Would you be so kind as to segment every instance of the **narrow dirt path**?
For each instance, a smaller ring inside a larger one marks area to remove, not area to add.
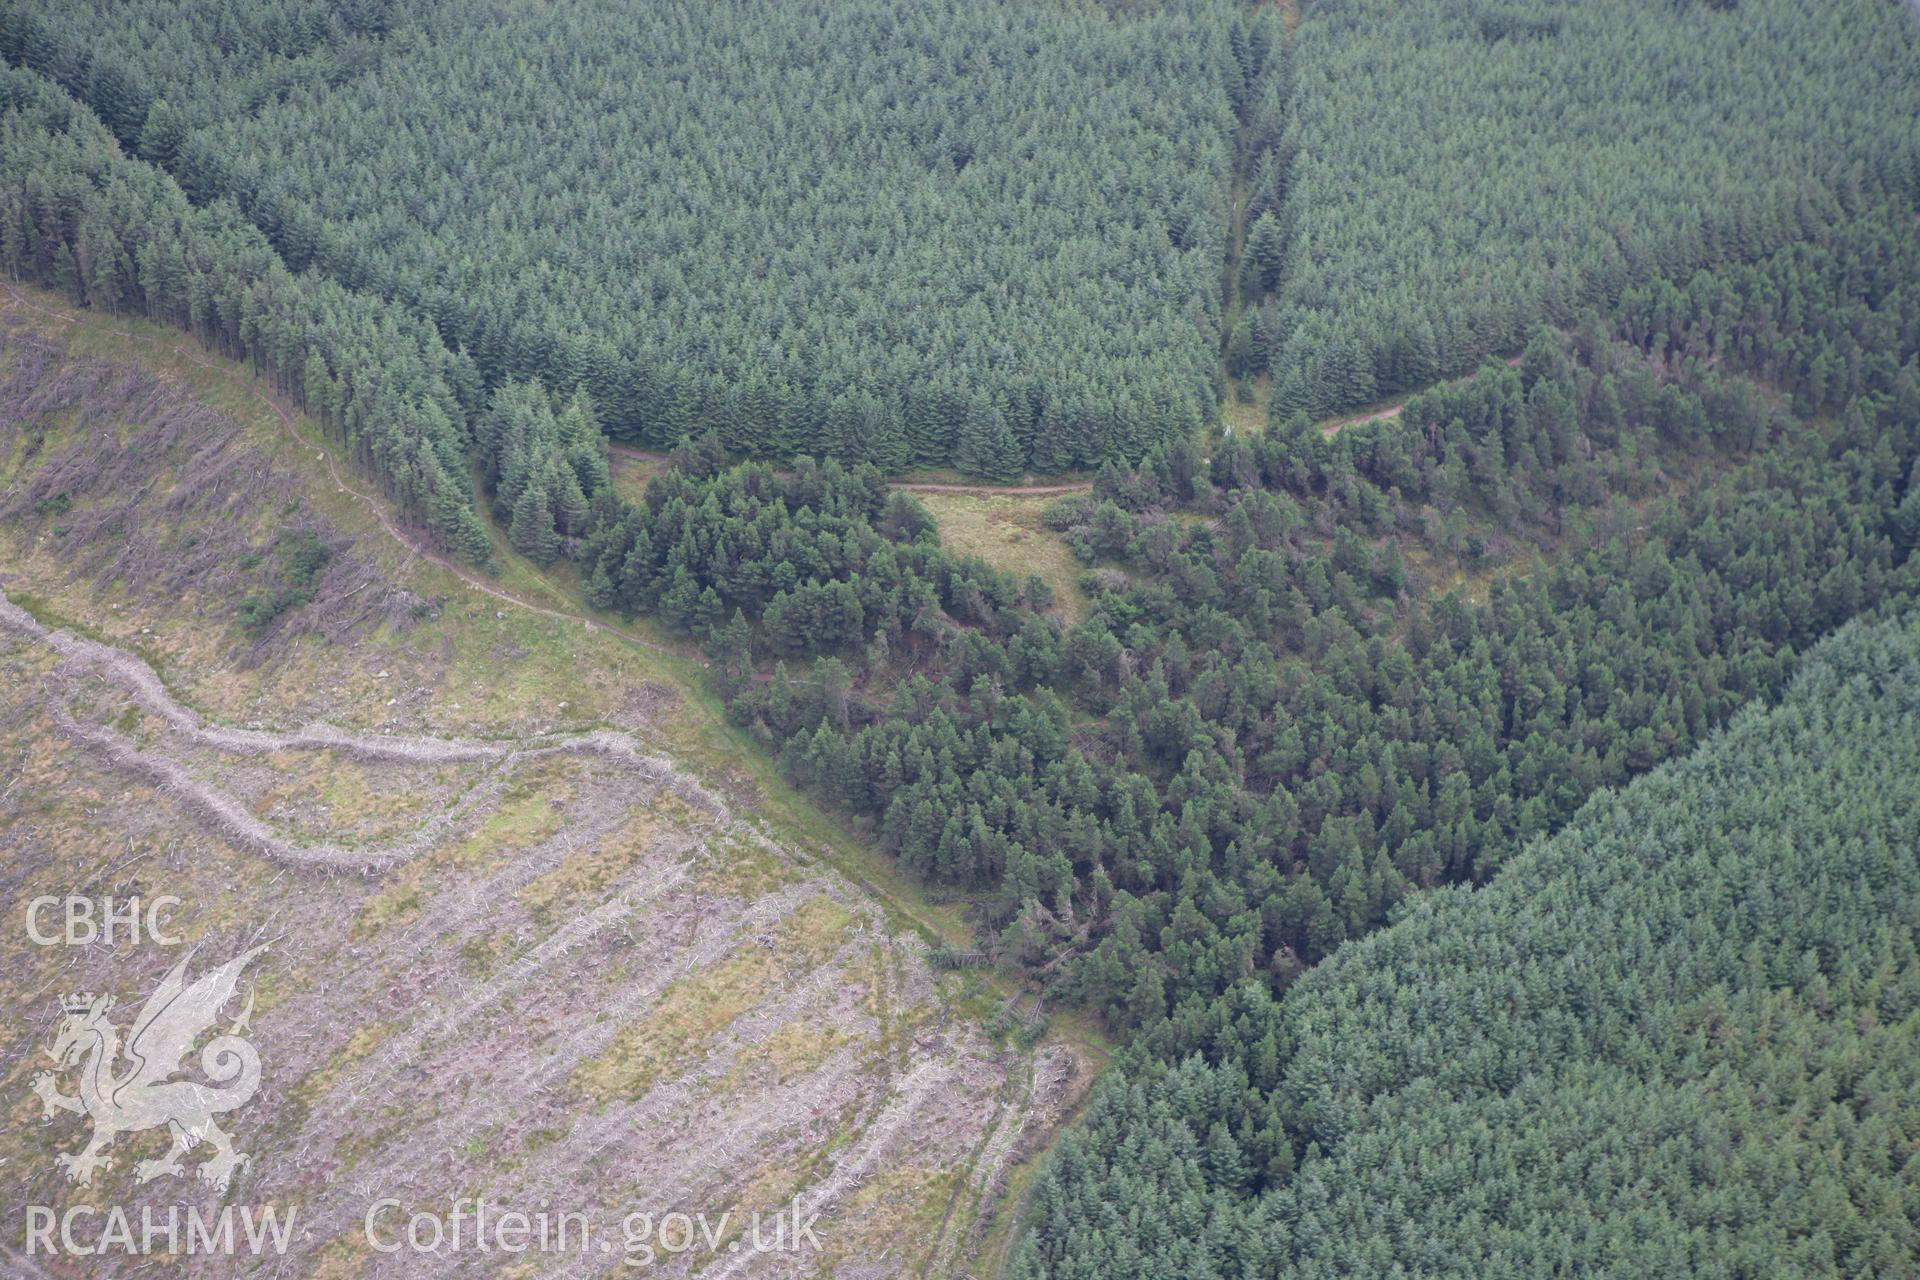
[[[1478,368],[1472,372],[1455,378],[1444,379],[1420,390],[1409,394],[1390,404],[1369,412],[1332,418],[1317,424],[1323,436],[1330,438],[1341,429],[1369,422],[1398,418],[1412,399],[1436,388],[1467,381],[1478,375]],[[1511,368],[1518,367],[1522,358],[1519,354],[1503,358],[1504,366]]]
[[[114,728],[78,722],[60,696],[62,680],[50,680],[46,689],[54,722],[64,736],[180,800],[204,822],[243,847],[285,864],[369,873],[398,865],[428,848],[470,812],[495,798],[515,765],[549,755],[580,753],[611,758],[712,816],[723,815],[724,805],[664,759],[645,753],[636,741],[618,731],[598,730],[583,734],[539,736],[511,743],[347,732],[322,721],[287,733],[211,726],[169,694],[156,672],[140,658],[111,646],[47,628],[0,593],[0,628],[46,646],[63,659],[55,674],[86,672],[122,689],[140,706],[163,721],[171,733],[193,745],[228,754],[257,756],[284,751],[336,751],[361,761],[417,764],[488,763],[496,770],[459,802],[396,843],[378,848],[296,843],[281,836],[230,793],[199,777],[165,753],[143,749]]]
[[[1091,491],[1092,482],[1074,482],[1046,485],[1004,486],[958,483],[893,482],[889,487],[901,492],[938,493],[985,497],[1008,496],[1052,496]]]
[[[538,605],[488,583],[399,528],[389,516],[384,502],[349,485],[337,468],[331,449],[317,448],[316,457],[324,463],[337,489],[367,506],[389,536],[414,555],[441,568],[475,590],[520,609],[557,620],[582,623],[642,649],[706,665],[704,657],[693,649],[661,644],[581,613]],[[298,432],[292,410],[257,386],[257,380],[202,357],[177,344],[165,344],[153,338],[112,327],[106,331],[129,340],[163,348],[197,366],[228,379],[271,408],[298,447],[316,448]],[[23,296],[11,283],[1,282],[18,305],[64,324],[78,323],[78,317],[40,305]]]
[[[1364,423],[1399,418],[1410,397],[1373,412],[1331,419],[1318,425],[1323,436],[1330,438],[1344,428]]]

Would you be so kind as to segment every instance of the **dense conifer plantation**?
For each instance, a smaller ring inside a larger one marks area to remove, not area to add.
[[[1138,1276],[1896,1273],[1912,1269],[1913,800],[1920,632],[1884,621],[1802,656],[1849,620],[1909,615],[1920,592],[1920,36],[1892,0],[1410,0],[1307,0],[1290,41],[1280,7],[1232,0],[564,1],[0,0],[0,268],[95,309],[162,319],[253,365],[320,417],[416,523],[469,559],[489,557],[488,512],[520,556],[574,560],[592,604],[654,617],[706,646],[728,711],[803,786],[939,891],[973,902],[988,958],[1095,1012],[1129,1042],[1088,1123],[1047,1175],[1021,1280]],[[1047,515],[1084,563],[1089,616],[1068,625],[1045,586],[944,551],[928,514],[885,476],[923,462],[990,478],[1086,466],[1096,481]],[[1230,377],[1245,395],[1272,374],[1270,426],[1201,443]],[[638,501],[611,485],[608,435],[673,451]],[[1398,417],[1322,431],[1319,412],[1417,388]],[[1741,711],[1792,690],[1676,768]]]
[[[1920,197],[1920,30],[1910,6],[1878,0],[1616,0],[1598,5],[1539,0],[1307,0],[1293,51],[1294,83],[1278,166],[1287,190],[1275,229],[1285,255],[1277,295],[1252,335],[1273,372],[1275,411],[1318,414],[1417,388],[1517,346],[1540,318],[1566,325],[1584,304],[1612,305],[1629,289],[1662,278],[1683,282],[1696,267],[1762,256],[1883,192]]]
[[[647,506],[683,513],[596,548],[595,573],[610,582],[642,564],[634,605],[705,598],[709,623],[740,609],[757,653],[792,659],[813,651],[860,665],[862,698],[822,708],[819,682],[788,679],[739,691],[734,711],[836,804],[873,819],[884,845],[930,876],[997,893],[1009,949],[1047,962],[1117,1023],[1149,1026],[1259,970],[1278,988],[1341,941],[1378,925],[1416,887],[1489,875],[1529,836],[1558,826],[1590,794],[1684,751],[1747,700],[1777,692],[1797,652],[1862,609],[1912,590],[1920,425],[1920,312],[1909,288],[1919,250],[1897,211],[1679,290],[1636,293],[1612,329],[1591,318],[1572,335],[1537,334],[1520,361],[1419,398],[1399,421],[1324,436],[1302,422],[1225,446],[1205,463],[1189,445],[1101,475],[1092,496],[1060,503],[1055,518],[1092,564],[1093,616],[1070,629],[1027,607],[1011,582],[954,592],[954,572],[891,550],[870,582],[855,555],[799,571],[777,610],[763,570],[728,576],[725,565],[758,557],[718,547],[741,491],[778,495],[769,478],[720,474],[688,492],[664,485]],[[858,624],[822,629],[789,602],[832,589],[869,602]],[[896,605],[893,564],[917,562],[931,609]],[[1451,573],[1482,578],[1482,591],[1432,592]],[[1839,419],[1813,428],[1788,413],[1782,389],[1805,411]],[[1207,514],[1205,523],[1169,518],[1173,507]]]
[[[856,561],[819,560],[806,611],[765,607],[770,588],[733,582],[729,622],[709,631],[732,708],[826,801],[872,821],[882,843],[924,874],[986,896],[1001,951],[1134,1034],[1090,1138],[1061,1158],[1062,1194],[1104,1206],[1091,1226],[1067,1216],[1043,1221],[1034,1265],[1054,1275],[1239,1274],[1240,1262],[1283,1256],[1244,1232],[1315,1148],[1272,1084],[1295,1050],[1276,997],[1342,942],[1379,927],[1420,888],[1493,878],[1529,839],[1557,829],[1593,794],[1684,753],[1747,702],[1777,697],[1807,646],[1854,615],[1914,600],[1920,538],[1920,327],[1908,211],[1865,215],[1758,262],[1630,293],[1612,324],[1589,315],[1569,334],[1536,333],[1519,360],[1418,398],[1398,421],[1324,435],[1301,420],[1202,458],[1180,447],[1101,474],[1092,497],[1062,502],[1057,520],[1092,563],[1093,617],[1064,629],[1006,581],[967,593],[863,582]],[[641,589],[702,600],[728,507],[754,491],[779,500],[775,476],[715,470],[718,455],[650,494],[648,508],[676,513],[600,550],[599,568],[639,563]],[[758,686],[743,678],[754,654],[791,658],[825,655]],[[917,591],[927,607],[856,613],[830,600],[904,600]],[[893,500],[890,541],[916,536],[911,504]],[[1451,573],[1485,585],[1432,596]],[[802,512],[784,536],[829,532]],[[947,572],[923,550],[914,574]],[[858,524],[816,544],[840,548]]]
[[[1920,1260],[1913,1145],[1920,1112],[1920,619],[1849,628],[1812,651],[1781,707],[1747,713],[1693,756],[1587,805],[1563,833],[1534,845],[1487,887],[1430,895],[1404,920],[1341,952],[1229,1034],[1262,1033],[1247,1059],[1217,1068],[1198,1055],[1103,1088],[1086,1131],[1069,1139],[1037,1192],[1034,1244],[1011,1273],[1020,1280],[1138,1276],[1753,1277],[1906,1275]],[[1262,1180],[1239,1136],[1265,1110],[1286,1130],[1289,1176]]]
[[[895,469],[926,461],[996,478],[1093,464],[1190,435],[1215,411],[1229,181],[1239,117],[1259,101],[1275,111],[1276,18],[1252,18],[1243,0],[1159,0],[1152,4],[814,2],[441,3],[383,12],[293,4],[273,23],[214,4],[99,5],[47,7],[14,0],[0,46],[88,100],[130,145],[168,165],[195,200],[233,197],[296,270],[312,264],[350,288],[398,301],[433,320],[491,384],[538,377],[564,393],[584,384],[611,433],[663,448],[712,429],[733,453],[783,457],[797,450]]]

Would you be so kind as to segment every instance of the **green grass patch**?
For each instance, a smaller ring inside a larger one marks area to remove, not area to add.
[[[994,567],[1022,578],[1031,575],[1040,577],[1053,592],[1057,609],[1070,624],[1086,618],[1090,602],[1077,583],[1082,569],[1062,537],[1044,524],[1044,511],[1058,496],[1040,495],[916,492],[912,495],[935,517],[941,542],[949,551],[978,557]]]

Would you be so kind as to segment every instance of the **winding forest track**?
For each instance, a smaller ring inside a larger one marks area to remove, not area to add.
[[[1410,396],[1373,412],[1334,418],[1319,424],[1319,429],[1323,436],[1330,438],[1344,428],[1370,422],[1386,420],[1398,418],[1406,407]]]
[[[1477,370],[1454,378],[1444,379],[1420,390],[1406,395],[1391,403],[1371,411],[1331,418],[1317,424],[1317,429],[1326,437],[1330,438],[1344,428],[1371,422],[1398,418],[1412,399],[1437,388],[1467,381],[1479,375]],[[1509,368],[1519,367],[1522,358],[1519,354],[1503,358],[1502,363]]]
[[[228,755],[255,757],[284,752],[333,751],[359,761],[425,765],[476,763],[510,768],[522,762],[557,754],[586,754],[612,758],[659,786],[670,789],[689,805],[718,818],[726,812],[720,800],[662,758],[648,754],[628,735],[607,729],[568,735],[539,735],[512,742],[356,733],[320,721],[288,732],[213,726],[167,691],[158,674],[144,660],[115,647],[44,626],[0,591],[0,629],[45,646],[61,657],[63,668],[88,673],[118,687],[186,744]],[[466,814],[496,798],[506,778],[499,771],[449,809],[394,845],[378,848],[296,844],[279,835],[232,794],[194,775],[171,755],[144,750],[115,729],[80,723],[56,697],[51,708],[54,721],[64,736],[187,803],[205,823],[249,850],[285,864],[374,872],[404,863],[441,837]]]
[[[903,492],[937,493],[987,497],[1014,496],[1054,496],[1090,491],[1093,487],[1091,482],[1011,486],[955,483],[890,482],[891,489]]]
[[[609,634],[632,646],[706,666],[706,659],[695,650],[656,642],[582,613],[535,604],[487,582],[398,527],[388,513],[384,502],[351,486],[339,472],[331,449],[316,446],[300,434],[292,410],[256,385],[256,380],[218,363],[206,359],[180,345],[164,343],[153,337],[110,327],[105,331],[124,339],[166,349],[198,367],[227,379],[272,409],[291,438],[301,448],[316,448],[316,457],[323,462],[337,489],[364,504],[389,536],[413,555],[450,573],[471,588],[519,609],[561,621],[577,622]],[[67,325],[78,323],[78,316],[41,305],[23,296],[11,282],[2,282],[16,304]]]

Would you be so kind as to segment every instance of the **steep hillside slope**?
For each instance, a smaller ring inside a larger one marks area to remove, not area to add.
[[[1016,1167],[1085,1087],[1087,1058],[1059,1042],[1025,1047],[980,1029],[1004,995],[984,975],[937,972],[928,948],[956,938],[949,920],[891,892],[879,869],[829,845],[830,829],[747,758],[701,704],[693,664],[616,628],[585,625],[531,576],[477,588],[397,539],[387,514],[344,490],[305,419],[281,416],[237,367],[205,362],[166,330],[96,317],[64,321],[54,299],[22,293],[0,301],[0,872],[12,922],[35,897],[176,898],[163,920],[180,945],[41,946],[16,926],[0,935],[6,1007],[28,1011],[6,1031],[0,1157],[11,1175],[0,1213],[17,1223],[31,1206],[283,1205],[296,1215],[287,1265],[309,1275],[546,1274],[559,1259],[375,1251],[363,1226],[373,1204],[399,1200],[382,1239],[403,1235],[408,1210],[447,1215],[459,1199],[588,1214],[612,1250],[567,1257],[572,1275],[619,1269],[627,1214],[707,1213],[716,1233],[659,1265],[684,1274],[949,1275],[998,1245],[996,1202]],[[189,949],[195,976],[264,943],[220,1024],[249,1002],[259,1093],[220,1122],[244,1156],[225,1191],[194,1177],[209,1148],[182,1156],[183,1173],[140,1181],[168,1151],[162,1131],[125,1132],[76,1186],[87,1118],[44,1111],[35,1082],[76,990],[115,995],[120,1029]],[[749,1216],[799,1201],[821,1248],[756,1254],[742,1233]],[[50,1274],[117,1274],[142,1260],[37,1258]],[[273,1269],[243,1257],[166,1262],[205,1276]]]
[[[1486,888],[1448,890],[1422,900],[1404,921],[1342,949],[1287,993],[1273,1101],[1295,1138],[1301,1162],[1286,1186],[1250,1203],[1209,1199],[1204,1184],[1232,1167],[1228,1143],[1186,1127],[1230,1077],[1193,1059],[1148,1089],[1105,1090],[1097,1116],[1136,1116],[1125,1151],[1097,1152],[1074,1140],[1042,1188],[1042,1242],[1015,1275],[1227,1274],[1458,1276],[1850,1276],[1911,1274],[1920,1256],[1914,1157],[1920,1114],[1920,618],[1851,625],[1814,651],[1780,707],[1748,711],[1694,755],[1589,804],[1563,833],[1535,844]],[[1208,1226],[1165,1237],[1152,1257],[1153,1234],[1119,1226],[1121,1206],[1144,1218]]]

